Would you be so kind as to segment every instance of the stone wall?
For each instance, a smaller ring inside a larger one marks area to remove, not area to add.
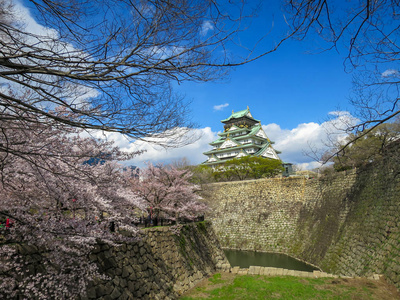
[[[107,245],[98,245],[91,257],[99,266],[101,271],[111,279],[92,283],[88,288],[87,298],[92,299],[175,299],[205,277],[209,276],[219,269],[230,268],[229,264],[209,223],[205,222],[201,222],[184,226],[179,236],[173,234],[168,227],[146,228],[140,242],[129,244],[125,244],[119,247],[111,247]]]
[[[400,289],[400,183],[398,170],[400,165],[397,159],[400,155],[398,147],[390,150],[384,160],[348,174],[344,173],[322,180],[299,178],[266,179],[242,182],[222,183],[211,185],[204,193],[205,198],[212,208],[209,216],[223,247],[227,248],[275,252],[282,252],[317,265],[327,272],[349,276],[369,276],[375,273],[383,274]]]
[[[282,252],[296,255],[301,253],[311,242],[301,229],[309,225],[313,227],[317,225],[308,214],[317,213],[322,204],[322,199],[326,199],[328,195],[334,193],[333,197],[324,204],[330,208],[323,207],[322,214],[316,222],[330,223],[330,219],[337,219],[333,212],[342,214],[339,218],[343,220],[346,210],[337,209],[342,207],[345,198],[355,181],[355,174],[331,181],[308,180],[302,177],[266,179],[216,184],[209,186],[208,194],[212,196],[205,196],[206,201],[212,208],[211,213],[208,217],[213,221],[214,227],[223,247],[229,248],[273,252]],[[324,233],[324,237],[329,239],[332,234],[338,230],[332,227],[329,231]],[[324,213],[327,208],[331,213]]]
[[[106,275],[107,279],[98,279],[87,286],[86,294],[79,298],[81,299],[177,299],[181,293],[186,291],[202,279],[211,275],[217,271],[229,271],[230,265],[209,222],[200,222],[184,225],[179,235],[173,234],[169,227],[163,227],[147,228],[143,230],[141,239],[136,242],[126,242],[118,246],[113,246],[98,243],[88,258],[98,265],[100,273]],[[47,272],[41,261],[44,252],[33,246],[22,245],[18,247],[18,251],[24,259],[24,268],[32,275]],[[13,289],[18,293],[17,299],[37,299],[41,297],[23,294],[23,287]],[[9,295],[5,294],[0,289],[0,298],[9,299]]]

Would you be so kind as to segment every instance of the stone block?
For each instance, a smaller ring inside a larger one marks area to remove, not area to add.
[[[120,276],[122,273],[122,269],[120,268],[116,268],[114,269],[115,273],[116,276]]]
[[[244,268],[240,268],[237,274],[240,275],[247,275],[248,274],[248,270],[250,269]]]
[[[288,275],[289,270],[287,269],[283,269],[283,274],[284,276]]]
[[[295,270],[288,270],[288,274],[286,275],[291,276],[295,276]]]
[[[89,254],[89,259],[94,262],[98,259],[98,256],[93,253],[91,254]]]
[[[293,272],[293,276],[299,277],[303,277],[301,275],[301,271],[294,270]]]
[[[97,299],[96,291],[96,287],[92,287],[88,289],[87,290],[86,294],[87,298],[92,299]]]
[[[141,299],[145,297],[144,296],[147,292],[146,286],[145,288],[143,285],[138,289],[137,288],[136,294],[137,298]]]
[[[111,268],[109,269],[108,269],[106,273],[107,273],[107,276],[112,277],[114,277],[116,274],[116,270],[120,268]]]
[[[124,300],[130,300],[134,299],[134,297],[132,293],[128,290],[125,289],[120,296],[119,299]]]
[[[276,275],[281,276],[283,275],[283,270],[285,270],[281,268],[277,268],[276,273]]]
[[[134,281],[128,281],[127,283],[127,287],[129,291],[134,293],[136,290],[136,286]]]
[[[139,252],[142,257],[146,252],[146,251],[144,247],[140,247],[140,248]]]
[[[101,263],[101,264],[104,268],[106,270],[112,268],[116,266],[116,264],[115,260],[111,257],[109,258],[104,258]]]
[[[270,273],[270,275],[275,276],[281,275],[281,270],[278,268],[271,268]]]
[[[225,272],[229,272],[229,270],[231,267],[229,263],[225,263],[224,265],[223,263],[221,269]]]
[[[99,253],[101,250],[101,246],[97,244],[95,246],[94,244],[92,251],[91,252],[95,254]]]
[[[121,277],[119,284],[120,287],[124,289],[127,287],[127,280],[122,278]]]
[[[112,281],[115,286],[119,286],[120,281],[120,277],[116,276]]]
[[[113,257],[114,255],[111,250],[106,251],[102,252],[104,253],[104,257],[107,258]]]
[[[321,275],[321,271],[317,270],[314,270],[313,272],[313,276],[317,278],[322,277]]]
[[[272,273],[275,269],[276,268],[266,267],[264,269],[264,275],[271,275]]]
[[[127,278],[133,271],[132,267],[128,266],[124,266],[122,269],[122,273],[121,274],[122,278]]]
[[[373,274],[373,279],[376,280],[381,280],[379,279],[383,276],[378,274]]]
[[[119,299],[120,295],[121,297],[121,292],[119,288],[117,287],[115,287],[110,295],[111,299]]]
[[[114,288],[110,285],[107,286],[103,284],[100,284],[95,288],[96,292],[96,297],[99,298],[111,293],[113,289]]]
[[[254,266],[250,266],[248,270],[248,274],[253,275],[257,274],[256,273],[256,267]]]

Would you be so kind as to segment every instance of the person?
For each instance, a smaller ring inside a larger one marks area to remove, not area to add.
[[[152,211],[152,207],[151,206],[147,209],[148,215],[145,221],[145,227],[147,227],[147,224],[150,228],[152,225],[152,219],[153,215]]]
[[[152,220],[153,222],[153,226],[158,226],[158,217],[154,216],[153,216]]]
[[[115,232],[115,222],[113,221],[111,221],[109,225],[109,228],[111,232]]]
[[[145,218],[143,214],[140,218],[140,224],[139,222],[140,225],[145,224]]]
[[[151,227],[152,217],[151,219],[151,214],[149,213],[146,219],[146,222],[149,227]],[[146,225],[145,227],[147,227]]]

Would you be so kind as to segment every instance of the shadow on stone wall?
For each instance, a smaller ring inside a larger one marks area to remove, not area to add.
[[[400,288],[400,160],[399,143],[395,143],[387,152],[383,159],[349,174],[340,173],[333,177],[320,180],[299,178],[277,179],[265,179],[248,182],[234,182],[209,186],[208,194],[213,196],[206,199],[212,209],[208,218],[212,220],[215,231],[223,247],[237,249],[285,253],[319,266],[325,271],[346,276],[369,276],[373,274],[384,274],[389,281]]]
[[[229,268],[229,263],[209,222],[198,222],[184,225],[179,235],[175,235],[168,227],[159,227],[147,228],[141,232],[141,240],[134,242],[127,242],[114,246],[104,243],[97,243],[89,256],[90,260],[98,266],[100,274],[106,275],[107,279],[97,279],[90,282],[84,295],[80,295],[80,299],[177,299],[182,294],[204,278],[209,276],[216,272]],[[29,272],[27,276],[47,272],[40,260],[44,252],[33,246],[21,245],[19,251],[20,257],[24,259],[24,264]],[[16,299],[35,299],[34,295],[23,295],[23,286],[14,288],[18,295]],[[59,288],[67,287],[65,283],[60,282]],[[0,298],[10,298],[0,292]]]
[[[99,266],[101,271],[108,276],[109,280],[93,282],[88,289],[87,298],[94,299],[175,299],[181,294],[191,288],[198,282],[214,273],[219,267],[229,264],[209,223],[205,222],[184,225],[179,236],[175,235],[166,227],[149,228],[143,231],[142,240],[133,244],[125,244],[119,247],[111,247],[107,245],[99,245],[91,257]]]

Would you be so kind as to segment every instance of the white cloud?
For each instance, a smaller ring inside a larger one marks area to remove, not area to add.
[[[72,44],[64,42],[59,39],[60,36],[57,30],[43,26],[36,22],[28,8],[23,5],[20,1],[14,0],[12,8],[13,18],[24,33],[19,37],[21,44],[18,50],[5,48],[5,55],[16,56],[21,55],[18,59],[18,63],[25,63],[28,65],[48,65],[48,61],[37,58],[30,57],[29,59],[24,58],[29,49],[38,49],[38,55],[48,56],[52,53],[66,53],[62,58],[66,61],[80,57],[84,57],[89,60],[88,54],[79,49],[75,48]],[[51,94],[60,98],[69,100],[71,104],[82,109],[82,106],[90,105],[90,99],[97,97],[99,93],[95,88],[86,86],[78,83],[66,82],[60,86],[53,83],[58,80],[55,76],[51,76],[47,74],[31,74],[31,79],[27,86],[40,87],[36,90],[47,89],[51,89]],[[22,85],[17,81],[14,82],[5,78],[1,78],[0,84],[6,84],[15,92],[25,93],[28,88]],[[54,109],[54,102],[42,100],[39,105],[48,109]],[[54,67],[54,69],[67,72],[71,71],[66,67]],[[32,92],[32,97],[36,97],[38,94]],[[84,67],[83,61],[80,67]],[[20,82],[25,80],[19,78]]]
[[[400,75],[399,74],[399,71],[394,69],[389,69],[385,71],[380,75],[385,78],[387,77],[396,76]]]
[[[298,170],[311,170],[316,169],[321,167],[323,165],[319,162],[315,161],[311,161],[311,162],[300,163],[296,164]]]
[[[334,118],[321,124],[313,122],[303,123],[292,129],[283,129],[279,125],[274,123],[263,125],[263,128],[270,139],[275,142],[274,148],[282,152],[279,156],[285,162],[289,162],[299,166],[303,169],[312,169],[320,167],[320,163],[305,155],[304,152],[308,152],[311,146],[323,152],[327,150],[326,142],[328,137],[333,138],[337,141],[347,137],[343,130],[345,125],[357,121],[347,112],[338,111],[329,113]],[[192,164],[198,164],[208,159],[202,153],[211,149],[209,143],[217,139],[217,132],[213,132],[210,127],[191,130],[187,136],[195,136],[199,137],[195,142],[180,148],[174,148],[166,149],[156,145],[147,143],[140,141],[131,142],[129,139],[118,133],[97,133],[93,135],[99,138],[105,138],[115,140],[115,145],[126,151],[134,151],[145,150],[146,152],[129,161],[123,163],[126,165],[135,165],[141,167],[146,162],[151,162],[153,163],[162,162],[166,163],[186,157]]]
[[[154,164],[158,162],[162,162],[166,163],[186,157],[192,165],[198,164],[206,160],[207,157],[202,154],[203,152],[208,151],[212,147],[207,144],[218,138],[217,137],[217,133],[211,131],[211,127],[205,127],[207,128],[195,129],[188,132],[183,138],[188,137],[193,137],[198,138],[193,143],[179,148],[166,148],[142,141],[135,141],[133,142],[121,134],[115,133],[102,133],[100,132],[92,133],[92,135],[98,138],[106,138],[115,142],[115,146],[119,146],[122,151],[140,151],[144,150],[145,152],[131,160],[123,162],[124,165],[133,165],[141,167],[145,165],[145,162],[150,162]]]
[[[200,34],[203,36],[207,35],[208,32],[213,30],[214,28],[213,24],[209,21],[204,21],[201,27]]]
[[[283,161],[292,163],[298,165],[304,169],[312,169],[321,165],[305,154],[305,153],[310,152],[311,148],[317,149],[320,154],[328,150],[327,146],[329,138],[338,141],[344,139],[347,135],[343,130],[349,125],[354,123],[357,120],[347,112],[338,112],[331,112],[328,114],[334,117],[332,119],[321,124],[313,122],[299,124],[295,129],[283,129],[278,125],[273,123],[267,125],[263,125],[263,128],[270,139],[275,142],[274,148],[282,152],[280,156]]]
[[[213,106],[214,111],[220,111],[229,106],[229,103],[224,103],[226,104],[222,104]]]
[[[263,128],[270,139],[276,143],[273,146],[276,150],[283,152],[279,155],[283,161],[293,163],[293,164],[310,163],[312,159],[304,155],[303,151],[309,148],[309,144],[320,144],[320,140],[324,137],[325,132],[319,124],[313,122],[300,124],[295,128],[290,130],[288,129],[283,129],[278,125],[273,123],[273,124],[264,125]]]
[[[43,26],[37,23],[32,16],[28,8],[26,8],[23,4],[18,1],[13,1],[13,8],[14,18],[20,23],[24,26],[26,31],[35,35],[42,36],[40,37],[58,38],[59,36],[56,30],[49,28]]]

